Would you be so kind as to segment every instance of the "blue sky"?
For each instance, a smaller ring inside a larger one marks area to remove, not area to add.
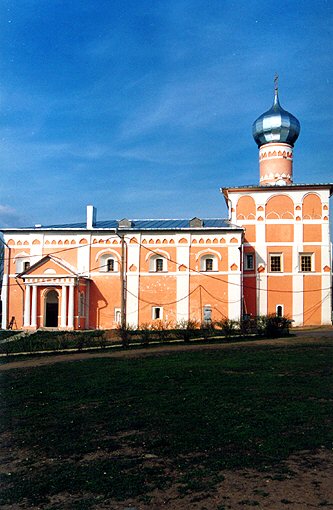
[[[84,221],[86,204],[94,204],[98,210],[98,219],[135,218],[226,217],[226,211],[219,187],[258,183],[259,174],[257,148],[252,138],[251,127],[254,120],[272,105],[274,73],[279,72],[280,103],[301,121],[301,134],[295,146],[294,182],[332,182],[333,97],[333,4],[329,0],[301,1],[159,0],[65,0],[0,0],[0,169],[2,177],[0,197],[0,226],[6,227]]]

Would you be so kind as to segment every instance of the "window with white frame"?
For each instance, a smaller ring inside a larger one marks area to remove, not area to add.
[[[152,272],[166,272],[167,270],[167,259],[160,255],[155,255],[151,257],[150,256],[149,265],[149,271]]]
[[[115,308],[114,311],[115,322],[118,324],[121,324],[121,309],[119,308]]]
[[[16,259],[16,273],[22,273],[23,271],[27,271],[30,267],[31,263],[30,262],[30,258],[25,257],[21,256],[23,257],[18,256]]]
[[[283,317],[283,305],[276,305],[276,316],[279,317]]]
[[[162,320],[163,318],[163,308],[161,307],[152,307],[152,319],[155,320]]]
[[[100,263],[99,268],[100,272],[106,272],[110,273],[119,271],[119,265],[118,261],[115,256],[114,256],[109,253],[110,254],[105,254],[100,257]]]
[[[282,272],[282,254],[280,253],[271,253],[269,257],[269,268],[270,272]]]
[[[244,269],[245,271],[249,271],[254,269],[254,253],[245,253],[244,256]]]
[[[217,259],[215,255],[211,254],[207,254],[207,255],[202,256],[200,260],[200,271],[207,272],[213,271],[217,271],[218,269]]]
[[[301,273],[302,272],[311,272],[313,269],[313,254],[311,253],[301,253],[300,256],[300,261],[299,265]]]

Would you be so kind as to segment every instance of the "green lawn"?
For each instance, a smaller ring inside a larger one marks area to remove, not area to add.
[[[111,498],[122,500],[140,495],[147,500],[149,491],[156,487],[163,488],[177,481],[180,492],[212,489],[221,478],[224,468],[256,467],[263,470],[286,459],[293,452],[320,447],[332,448],[332,348],[327,344],[291,345],[287,347],[245,346],[234,349],[181,353],[137,359],[102,359],[60,363],[39,368],[10,370],[1,374],[1,429],[4,446],[4,465],[11,469],[3,475],[3,488],[0,503],[10,505],[24,501],[28,508],[41,504],[47,509],[65,508],[50,501],[50,497],[59,493],[78,494],[78,500],[66,508],[90,509],[98,499]]]

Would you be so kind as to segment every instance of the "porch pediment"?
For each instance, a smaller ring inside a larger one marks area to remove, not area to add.
[[[38,278],[39,279],[46,279],[50,278],[63,279],[74,278],[78,277],[77,270],[66,262],[58,258],[51,255],[47,255],[31,266],[26,270],[19,274],[19,278],[20,277],[25,280]]]

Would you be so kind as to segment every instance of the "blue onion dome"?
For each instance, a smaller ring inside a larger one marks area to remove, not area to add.
[[[277,86],[276,88],[273,105],[269,110],[261,115],[253,124],[252,130],[254,139],[259,148],[263,145],[269,143],[282,142],[294,146],[300,132],[300,123],[293,115],[282,108],[279,102]]]

